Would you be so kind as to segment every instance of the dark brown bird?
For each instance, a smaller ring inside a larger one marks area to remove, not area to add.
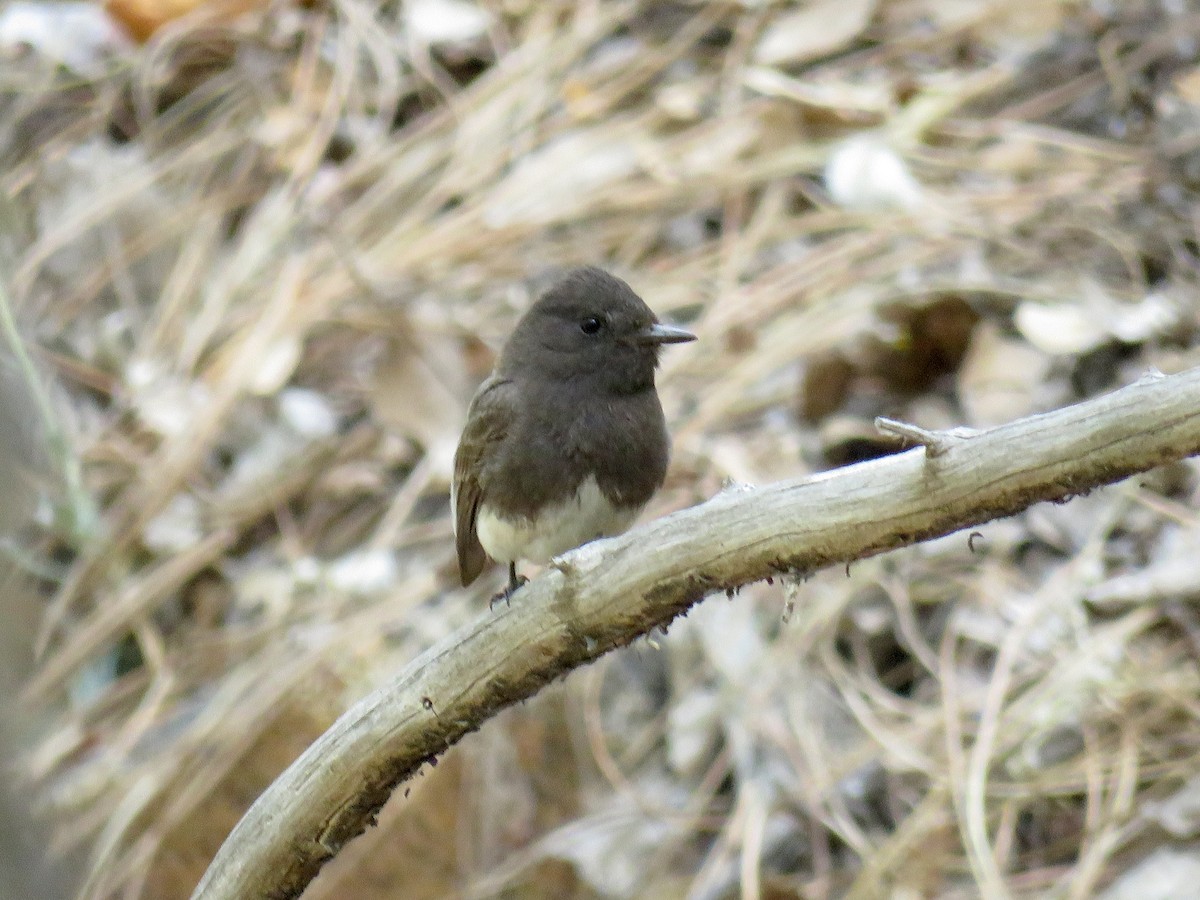
[[[452,496],[458,561],[462,583],[467,586],[480,574],[489,557],[509,566],[508,588],[494,599],[507,598],[524,582],[515,573],[518,559],[541,564],[585,542],[625,531],[663,482],[668,464],[669,440],[654,378],[662,345],[694,340],[692,333],[659,323],[653,312],[625,282],[595,267],[574,269],[537,300],[521,318],[502,351],[496,369],[475,393],[456,454]]]

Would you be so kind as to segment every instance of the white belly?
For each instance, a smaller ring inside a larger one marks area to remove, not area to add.
[[[554,557],[597,538],[619,534],[627,530],[639,513],[641,508],[619,508],[610,503],[600,490],[595,478],[587,478],[572,499],[543,510],[536,519],[503,519],[484,503],[477,513],[476,531],[480,544],[491,558],[503,564],[521,559],[543,565]]]

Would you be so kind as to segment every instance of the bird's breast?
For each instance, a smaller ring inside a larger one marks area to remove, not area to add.
[[[584,459],[606,497],[619,504],[640,507],[646,503],[663,482],[669,458],[669,440],[661,407],[656,393],[649,392],[609,399],[605,402],[582,406],[564,443],[576,457]]]
[[[625,506],[615,504],[606,497],[594,476],[583,480],[572,494],[560,500],[543,504],[534,515],[506,517],[485,501],[481,506],[476,520],[476,532],[481,545],[491,558],[504,562],[522,560],[543,564],[552,558],[592,540],[622,533],[633,523],[644,504]]]

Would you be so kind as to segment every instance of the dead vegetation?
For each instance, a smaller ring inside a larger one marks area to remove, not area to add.
[[[650,515],[691,504],[733,479],[758,483],[889,452],[869,423],[880,413],[932,427],[993,424],[1198,362],[1196,195],[1200,9],[1195,4],[824,0],[803,5],[415,1],[400,7],[336,0],[211,23],[172,23],[141,49],[107,40],[71,59],[51,45],[17,48],[0,26],[0,177],[4,180],[0,283],[25,336],[30,372],[49,372],[58,386],[39,407],[61,485],[21,536],[20,557],[46,598],[38,668],[22,695],[52,721],[20,760],[29,793],[56,823],[54,850],[88,849],[90,896],[186,897],[224,836],[254,796],[352,701],[478,611],[495,584],[454,587],[446,479],[466,400],[513,319],[555,266],[598,262],[623,274],[662,315],[687,323],[702,339],[668,357],[661,387],[675,437],[675,468]],[[797,584],[757,584],[733,602],[709,601],[656,640],[609,657],[486,727],[425,775],[317,879],[306,897],[487,896],[1176,897],[1196,883],[1200,770],[1195,466],[1183,464],[1059,505],[956,536]]]

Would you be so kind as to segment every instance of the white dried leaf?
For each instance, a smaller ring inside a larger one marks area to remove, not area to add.
[[[1149,854],[1139,862],[1130,866],[1111,884],[1097,895],[1097,900],[1178,900],[1196,896],[1196,887],[1200,882],[1200,846],[1165,846]]]
[[[688,775],[693,774],[710,761],[710,755],[717,743],[721,729],[720,702],[715,692],[701,688],[690,690],[671,706],[668,712],[666,735],[667,760],[673,772]]]
[[[1167,334],[1179,326],[1182,314],[1182,305],[1161,294],[1150,294],[1139,302],[1132,303],[1118,300],[1093,281],[1086,281],[1078,298],[1056,303],[1025,301],[1018,306],[1013,320],[1018,330],[1031,344],[1046,352],[1053,354],[1076,354],[1086,352],[1112,339],[1133,344]]]
[[[454,464],[454,458],[457,451],[458,437],[451,435],[446,435],[437,439],[426,448],[426,454],[436,483],[446,485],[450,483],[453,474]]]
[[[511,174],[500,184],[484,212],[484,221],[489,227],[498,228],[521,224],[548,224],[582,210],[596,192],[634,174],[638,168],[638,157],[629,140],[605,128],[571,132],[548,143],[522,159]]]
[[[242,566],[233,567],[233,577],[235,613],[249,617],[262,617],[269,621],[280,621],[284,619],[292,607],[297,593],[297,583],[291,571],[271,562],[253,561]]]
[[[760,64],[773,65],[791,65],[810,61],[841,50],[866,28],[875,10],[877,0],[811,0],[805,4],[786,11],[773,19],[766,28],[754,51],[754,60]]]
[[[322,564],[317,558],[310,556],[304,556],[294,561],[292,565],[292,573],[297,584],[307,586],[314,586],[319,582],[322,572]]]
[[[196,498],[190,494],[176,494],[161,511],[146,524],[143,530],[142,539],[146,546],[152,550],[162,553],[182,552],[196,545],[203,536],[200,505]]]
[[[768,97],[779,97],[810,107],[834,111],[839,114],[883,115],[890,111],[894,104],[892,87],[888,82],[856,83],[845,81],[823,81],[795,78],[769,67],[747,67],[742,74],[742,82],[748,88]]]
[[[1095,316],[1088,315],[1079,303],[1046,303],[1038,301],[1024,301],[1018,306],[1014,315],[1014,324],[1022,336],[1032,345],[1045,353],[1057,355],[1082,353],[1094,348],[1108,339],[1108,334],[1101,321]]]
[[[0,55],[20,52],[24,48],[30,48],[39,56],[81,75],[96,77],[104,75],[107,61],[133,45],[99,4],[72,2],[21,2],[8,3],[0,12]]]
[[[691,612],[687,621],[697,632],[709,661],[725,680],[736,687],[748,686],[755,679],[755,674],[763,665],[766,652],[765,642],[758,628],[753,604],[743,603],[705,603]]]
[[[307,441],[281,426],[273,425],[266,428],[247,446],[240,450],[221,488],[222,492],[235,492],[260,482],[273,483],[292,460],[305,449]]]
[[[281,418],[297,435],[311,439],[318,439],[331,436],[338,431],[338,416],[326,398],[316,391],[297,388],[288,388],[281,393],[278,399]]]
[[[1149,564],[1136,567],[1101,581],[1089,589],[1086,596],[1089,603],[1123,605],[1133,603],[1159,603],[1165,600],[1191,599],[1200,593],[1200,528],[1182,526],[1166,527],[1155,544]]]
[[[880,598],[872,597],[863,602],[855,603],[849,608],[848,613],[856,628],[865,635],[876,637],[892,631],[895,627],[895,617],[891,604]]]
[[[425,47],[473,43],[486,35],[490,24],[490,17],[487,11],[474,4],[457,0],[411,0],[406,5],[406,22],[411,39]]]
[[[330,563],[327,570],[327,579],[330,586],[346,593],[361,596],[367,596],[381,593],[396,582],[398,575],[398,563],[394,552],[386,548],[376,548],[352,552]]]
[[[539,843],[543,855],[567,860],[574,865],[579,875],[600,897],[619,898],[644,896],[645,875],[652,858],[677,835],[681,826],[677,820],[645,815],[646,806],[653,805],[668,808],[682,808],[688,799],[687,794],[673,783],[645,778],[639,780],[637,798],[624,792],[604,798],[600,808],[557,829]]]
[[[1114,309],[1109,319],[1109,327],[1114,337],[1123,342],[1130,343],[1139,343],[1168,333],[1179,327],[1183,313],[1183,304],[1161,294],[1155,293],[1147,296],[1139,304],[1122,304]]]
[[[655,99],[657,107],[670,117],[680,122],[694,122],[702,119],[707,104],[711,102],[712,95],[710,90],[693,82],[677,82],[663,87],[656,92]]]
[[[923,190],[902,159],[879,134],[866,134],[851,138],[834,149],[825,167],[824,179],[831,198],[839,205],[850,210],[869,211],[899,210],[911,211],[923,204]]]
[[[260,396],[274,396],[292,376],[300,360],[302,353],[302,342],[297,334],[287,334],[280,336],[269,344],[262,355],[257,368],[247,386],[251,393]]]
[[[679,251],[693,251],[711,240],[703,211],[690,211],[668,220],[664,230],[664,237],[671,249]]]
[[[132,291],[144,298],[157,297],[177,262],[177,244],[170,240],[150,240],[150,231],[168,221],[191,199],[180,186],[160,177],[144,184],[146,172],[155,170],[144,143],[134,141],[118,144],[102,136],[74,144],[64,153],[48,154],[39,164],[45,168],[35,190],[37,228],[41,235],[56,235],[69,226],[72,235],[44,263],[45,270],[66,284],[85,283],[96,276],[97,261],[110,259],[118,252]],[[80,229],[79,224],[97,220],[99,198],[107,198],[102,216],[103,228]]]
[[[159,360],[143,358],[131,360],[125,371],[125,383],[131,399],[131,404],[140,421],[148,428],[165,437],[179,436],[189,430],[210,401],[211,395],[206,385],[201,382],[188,380],[168,370],[167,366]]]
[[[1180,839],[1196,837],[1200,832],[1200,777],[1193,776],[1182,787],[1166,798],[1160,801],[1149,800],[1143,806],[1143,816],[1157,823],[1168,833],[1174,837]]]
[[[738,158],[746,154],[760,137],[761,129],[758,123],[750,121],[723,122],[721,128],[705,136],[704,140],[697,142],[683,154],[679,161],[679,171],[675,174],[687,178],[701,178],[726,171],[737,162]]]

